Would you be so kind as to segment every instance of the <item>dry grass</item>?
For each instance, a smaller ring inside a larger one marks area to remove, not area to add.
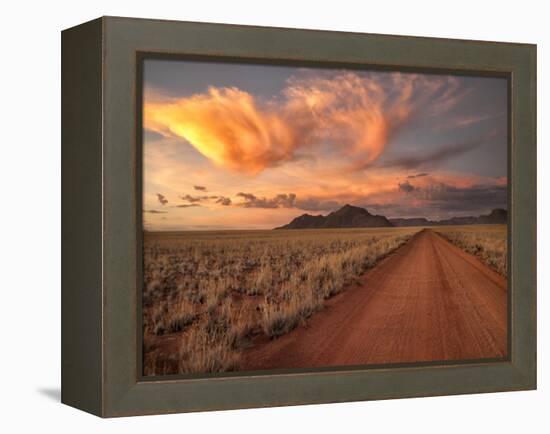
[[[457,226],[439,227],[434,229],[451,242],[467,252],[476,256],[483,262],[503,276],[507,275],[507,225],[474,225],[472,226]]]
[[[419,229],[404,228],[376,229],[306,230],[193,232],[181,233],[146,233],[144,240],[144,273],[145,279],[143,296],[144,360],[145,375],[203,372],[216,372],[238,369],[239,351],[250,344],[251,338],[263,334],[273,338],[289,332],[321,308],[325,300],[340,292],[380,259],[407,241]],[[175,335],[177,344],[175,350],[164,351],[162,346],[173,345]]]

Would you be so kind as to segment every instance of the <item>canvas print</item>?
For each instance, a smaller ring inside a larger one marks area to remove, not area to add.
[[[141,316],[143,376],[152,376],[349,367],[372,367],[405,364],[494,361],[508,358],[507,226],[508,216],[508,79],[501,77],[444,73],[204,61],[147,57],[142,63],[142,155],[143,275]]]

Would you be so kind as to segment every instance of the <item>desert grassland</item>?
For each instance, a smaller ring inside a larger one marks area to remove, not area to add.
[[[503,224],[496,224],[492,225],[449,226],[432,228],[445,238],[465,251],[479,258],[480,260],[503,276],[507,276],[507,225]]]
[[[144,277],[143,300],[144,375],[217,372],[239,369],[239,352],[252,344],[253,338],[262,337],[275,338],[292,330],[321,308],[325,300],[339,293],[382,258],[409,240],[421,228],[370,228],[366,229],[334,229],[190,232],[161,232],[144,234]]]

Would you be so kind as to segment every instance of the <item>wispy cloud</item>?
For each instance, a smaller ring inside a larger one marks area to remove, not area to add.
[[[381,167],[389,168],[412,169],[416,169],[422,167],[430,167],[437,163],[462,155],[482,145],[483,140],[472,140],[466,142],[447,145],[443,145],[432,151],[423,154],[405,155],[393,158],[385,161],[380,164]]]
[[[475,124],[491,119],[501,115],[487,114],[470,114],[468,115],[457,115],[450,117],[446,121],[434,123],[434,131],[439,131],[452,129],[459,128],[463,128],[468,127]]]
[[[423,172],[421,173],[410,175],[407,176],[408,179],[411,179],[423,177],[430,175],[427,173]]]
[[[189,204],[181,204],[173,206],[176,208],[187,208],[196,207],[200,207],[201,205],[196,203],[193,203]]]
[[[205,191],[208,189],[204,186],[198,185],[193,186],[194,190],[201,191]]]
[[[440,112],[451,108],[459,101],[462,90],[453,77],[427,77],[422,75],[390,73],[384,75],[341,72],[323,76],[295,76],[288,79],[287,86],[280,97],[269,101],[263,101],[240,89],[210,87],[207,92],[183,98],[146,102],[144,109],[144,121],[148,129],[164,135],[183,138],[202,154],[217,165],[242,174],[256,175],[264,170],[298,158],[301,150],[319,143],[330,143],[333,153],[359,169],[377,160],[393,135],[414,117],[422,107],[440,107]]]
[[[142,211],[145,213],[156,214],[166,214],[167,212],[168,211],[163,211],[152,209],[150,210],[146,210]]]
[[[475,90],[472,88],[465,88],[461,86],[461,81],[456,77],[451,77],[446,87],[437,91],[441,92],[438,98],[434,99],[431,103],[429,109],[429,114],[433,116],[437,116],[450,110],[461,102]]]

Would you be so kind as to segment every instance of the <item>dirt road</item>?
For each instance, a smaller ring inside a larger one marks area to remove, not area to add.
[[[307,324],[278,339],[259,344],[244,353],[242,370],[353,365],[492,358],[505,357],[507,349],[507,297],[506,280],[473,257],[454,246],[431,230],[424,230],[414,236],[412,240],[363,276],[360,284],[331,299],[325,309],[312,317]]]

